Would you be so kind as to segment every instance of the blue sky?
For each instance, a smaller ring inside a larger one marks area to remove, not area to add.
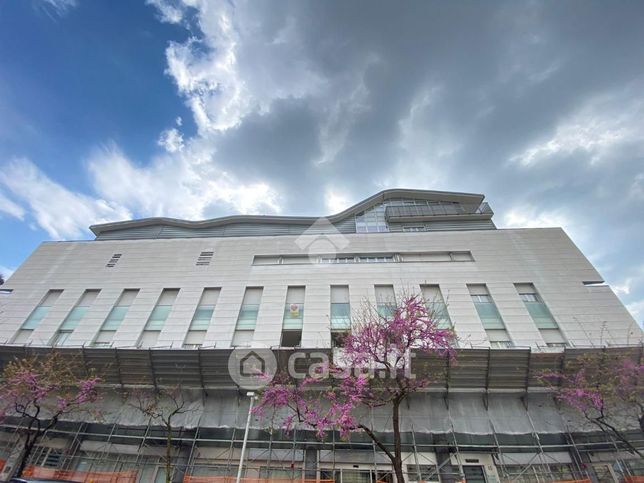
[[[99,222],[158,215],[200,219],[236,213],[330,214],[385,188],[404,187],[485,193],[495,211],[498,227],[563,226],[640,322],[644,319],[644,215],[644,5],[638,2],[611,4],[596,2],[407,2],[404,9],[394,2],[285,0],[277,2],[198,0],[4,0],[0,5],[0,272],[11,273],[42,240],[92,238],[87,226]]]

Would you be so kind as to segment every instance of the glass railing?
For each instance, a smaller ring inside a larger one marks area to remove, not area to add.
[[[449,204],[421,205],[387,206],[385,212],[385,218],[388,220],[394,218],[421,217],[430,216],[462,215],[483,214],[491,215],[494,213],[486,201],[477,205],[469,204],[463,204],[453,203]]]

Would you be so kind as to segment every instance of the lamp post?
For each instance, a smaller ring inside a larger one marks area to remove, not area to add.
[[[247,396],[250,398],[250,402],[245,430],[239,463],[238,471],[236,481],[236,483],[240,483],[245,455],[245,453],[247,442],[253,407],[255,399],[255,392],[247,392]]]

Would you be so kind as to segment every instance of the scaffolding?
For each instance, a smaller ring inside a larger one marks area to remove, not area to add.
[[[583,432],[574,432],[567,425],[560,442],[545,441],[532,420],[528,397],[536,386],[536,377],[544,368],[558,368],[564,359],[585,353],[579,349],[558,353],[531,353],[521,350],[487,350],[469,349],[460,352],[458,366],[449,366],[442,379],[437,381],[431,389],[436,394],[442,394],[448,417],[448,431],[439,435],[418,430],[413,423],[405,436],[403,451],[410,456],[419,478],[421,473],[419,454],[447,455],[446,459],[436,461],[435,474],[442,482],[465,478],[465,454],[491,455],[503,482],[517,481],[544,482],[562,480],[569,473],[569,480],[586,481],[591,477],[591,453],[611,452],[625,482],[642,483],[636,460],[624,460],[624,448],[611,438],[594,439]],[[49,475],[57,471],[76,481],[143,481],[144,472],[158,470],[164,462],[151,451],[164,441],[163,430],[148,423],[137,429],[119,424],[117,418],[111,423],[68,422],[49,431],[45,439],[61,438],[69,442],[56,467],[44,469],[33,463],[31,467],[35,475]],[[297,430],[288,435],[279,431],[254,429],[249,440],[249,451],[243,483],[282,483],[324,481],[323,475],[334,475],[343,466],[335,458],[349,450],[365,458],[357,462],[358,469],[372,472],[374,483],[383,475],[382,454],[371,440],[357,437],[342,442],[334,431],[323,441],[315,439],[309,431]],[[160,376],[169,373],[182,373],[192,360],[196,361],[198,373],[182,381],[184,386],[208,389],[210,398],[216,398],[218,391],[236,389],[220,374],[228,372],[222,366],[231,351],[224,350],[166,351],[134,351],[126,349],[85,350],[82,359],[86,369],[104,367],[107,382],[117,387],[125,387],[150,377],[157,385],[170,384]],[[237,468],[242,440],[238,416],[247,409],[237,404],[236,424],[227,428],[215,428],[204,424],[202,412],[194,427],[180,429],[174,438],[176,454],[184,454],[176,477],[191,483],[229,483]],[[530,430],[525,441],[509,442],[506,434],[501,434],[488,413],[489,433],[484,441],[467,442],[456,428],[449,397],[459,397],[463,390],[475,390],[488,411],[491,397],[499,393],[512,394],[522,398]],[[316,479],[307,476],[307,452],[310,448],[318,454]],[[7,346],[0,348],[0,361],[23,355],[27,349]],[[532,455],[518,465],[508,465],[510,456],[519,453]],[[204,464],[203,448],[217,448],[217,457]],[[620,353],[641,357],[641,347],[614,349]],[[566,452],[570,455],[570,463],[559,463],[548,455]],[[319,460],[320,451],[332,451],[332,459],[324,464]],[[1,429],[6,434],[17,431],[20,425],[7,423]],[[117,452],[126,446],[138,449],[128,456]],[[638,447],[644,447],[644,436],[640,435],[631,442]],[[436,359],[419,357],[419,364],[436,364]],[[512,473],[507,469],[511,466],[521,466],[520,471]],[[106,363],[106,353],[112,353],[112,366]],[[452,462],[456,463],[458,474],[451,475]],[[286,361],[287,353],[279,355],[278,360]],[[122,480],[104,480],[111,475]],[[371,412],[372,426],[376,422]]]

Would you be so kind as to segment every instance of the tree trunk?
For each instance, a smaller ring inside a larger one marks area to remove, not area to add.
[[[169,423],[166,427],[166,483],[171,483],[172,477],[172,433],[172,427]]]
[[[405,483],[402,465],[401,439],[399,414],[400,404],[400,400],[396,399],[393,401],[392,414],[393,431],[394,441],[394,457],[392,460],[392,464],[394,468],[394,472],[396,477],[397,483]]]
[[[15,477],[21,477],[34,446],[37,439],[37,434],[32,438],[28,432],[25,441],[23,448],[23,452],[21,456],[20,462],[17,469],[14,474]]]

